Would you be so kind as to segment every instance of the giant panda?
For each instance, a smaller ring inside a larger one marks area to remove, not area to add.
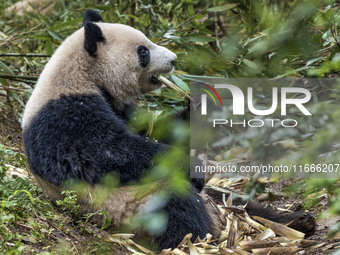
[[[72,180],[84,181],[90,185],[88,193],[79,197],[80,212],[85,213],[105,210],[113,228],[118,227],[135,214],[142,213],[151,198],[149,196],[135,197],[135,185],[128,185],[132,182],[136,183],[141,179],[145,171],[153,166],[155,156],[166,152],[167,145],[154,142],[141,135],[128,131],[125,110],[129,100],[139,95],[156,89],[161,85],[156,76],[173,70],[177,55],[167,49],[153,43],[141,32],[129,26],[118,24],[104,23],[100,14],[88,9],[84,15],[83,26],[66,39],[59,47],[46,65],[26,106],[22,122],[24,146],[30,168],[39,185],[53,201],[62,199],[63,183]],[[166,212],[168,222],[165,231],[158,233],[151,233],[151,242],[162,248],[176,247],[187,233],[193,233],[192,240],[198,237],[204,238],[208,232],[216,236],[218,232],[217,224],[199,193],[203,186],[201,181],[188,182],[190,192],[185,196],[172,196],[162,210]],[[98,205],[93,202],[91,193],[99,189],[101,179],[111,173],[115,173],[121,185],[112,195],[108,196],[103,204]],[[103,217],[93,217],[96,223],[103,224]]]
[[[168,148],[167,144],[154,142],[141,135],[133,133],[127,128],[130,100],[142,94],[157,89],[161,84],[157,78],[158,74],[167,73],[173,70],[176,59],[176,55],[165,48],[152,43],[143,33],[129,26],[118,24],[104,23],[102,17],[92,10],[87,10],[84,15],[83,26],[64,41],[53,55],[43,70],[25,109],[22,122],[24,146],[30,168],[39,185],[53,202],[63,199],[62,190],[66,181],[83,181],[89,185],[87,192],[80,192],[78,199],[81,213],[105,211],[114,230],[127,221],[134,215],[144,213],[152,198],[152,193],[136,197],[136,191],[142,188],[137,184],[147,169],[152,169],[156,156],[167,152]],[[200,192],[204,187],[203,179],[192,179],[187,181],[190,193],[185,196],[173,195],[162,208],[167,216],[167,224],[164,232],[158,233],[150,233],[150,241],[160,248],[172,248],[177,246],[186,234],[192,233],[192,240],[205,237],[208,232],[218,238],[220,224],[218,217],[204,200]],[[249,203],[247,207],[250,215],[258,215],[278,221],[286,218],[286,222],[296,219],[299,224],[296,229],[314,232],[315,224],[310,216],[301,213],[283,217],[270,209]],[[106,175],[114,173],[121,185],[105,198],[103,203],[95,203],[91,196],[101,188],[101,181]],[[92,218],[95,223],[102,225],[106,219],[98,214]]]

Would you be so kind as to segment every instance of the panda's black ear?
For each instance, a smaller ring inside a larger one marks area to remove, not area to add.
[[[97,43],[100,42],[105,42],[105,38],[103,35],[102,31],[99,26],[92,22],[88,21],[84,23],[85,36],[85,40],[84,45],[85,43],[85,48],[92,57],[96,57],[97,49]]]
[[[103,18],[96,12],[92,10],[86,10],[83,18],[83,25],[85,25],[85,23],[89,21],[94,22],[102,22],[103,20]]]

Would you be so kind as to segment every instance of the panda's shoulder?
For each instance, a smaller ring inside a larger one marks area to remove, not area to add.
[[[42,129],[46,129],[46,126],[53,125],[53,130],[63,132],[67,131],[67,129],[71,129],[75,130],[78,128],[87,129],[85,130],[93,129],[92,132],[97,132],[103,129],[110,127],[118,132],[125,130],[125,124],[121,117],[120,118],[106,98],[100,95],[76,94],[72,95],[61,95],[57,100],[52,100],[46,104],[32,121],[30,126]],[[52,131],[49,127],[47,130]]]

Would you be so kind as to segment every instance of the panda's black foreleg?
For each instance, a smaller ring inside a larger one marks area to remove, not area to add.
[[[193,187],[193,191],[185,197],[180,197],[172,198],[169,202],[164,209],[166,211],[168,218],[168,224],[165,232],[159,235],[154,238],[156,244],[162,249],[167,248],[174,248],[178,246],[185,236],[189,233],[193,233],[191,240],[194,241],[197,237],[204,238],[206,234],[212,232],[211,225],[211,220],[209,215],[205,207],[204,202],[200,195],[198,195],[197,191]]]
[[[288,214],[281,213],[277,212],[274,208],[269,205],[252,201],[248,201],[248,202],[245,208],[247,212],[250,216],[258,216],[278,223],[289,224],[288,226],[301,232],[305,233],[306,237],[313,235],[315,231],[316,226],[316,222],[314,217],[312,214],[303,212],[304,211],[299,211]],[[222,193],[218,191],[211,189],[207,188],[205,191],[212,199],[222,204]],[[243,205],[247,203],[240,198],[236,198],[232,200],[234,205]]]
[[[249,201],[245,208],[247,212],[251,216],[258,216],[278,223],[289,224],[288,226],[301,232],[305,233],[306,237],[313,235],[315,231],[316,225],[315,217],[312,214],[301,211],[293,212],[289,214],[278,213],[274,208],[268,205],[264,205],[260,203]]]

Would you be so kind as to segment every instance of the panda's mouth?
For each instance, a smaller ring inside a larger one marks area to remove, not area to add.
[[[161,84],[162,83],[158,80],[157,75],[153,75],[149,78],[149,82],[155,86],[160,86]]]

